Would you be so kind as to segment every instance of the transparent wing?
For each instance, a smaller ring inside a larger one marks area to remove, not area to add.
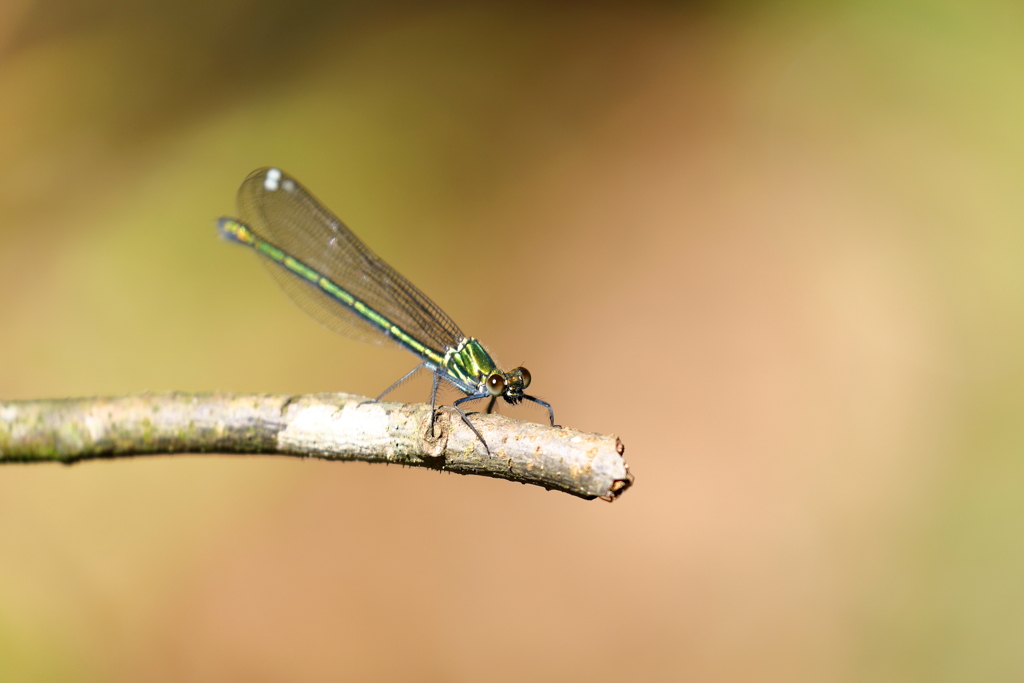
[[[332,213],[294,179],[277,169],[264,168],[251,173],[240,187],[237,200],[241,220],[258,236],[329,279],[425,344],[443,352],[446,347],[455,346],[465,337],[457,325],[430,299],[368,248]],[[329,328],[358,340],[381,344],[395,343],[356,313],[271,261],[263,259],[271,273],[293,300],[304,310]]]

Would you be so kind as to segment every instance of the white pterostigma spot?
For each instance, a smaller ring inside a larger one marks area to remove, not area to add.
[[[292,193],[295,189],[295,183],[290,179],[284,179],[281,183],[281,187],[287,192]]]
[[[264,183],[265,190],[270,191],[277,191],[281,177],[281,170],[274,168],[272,168],[267,171]]]

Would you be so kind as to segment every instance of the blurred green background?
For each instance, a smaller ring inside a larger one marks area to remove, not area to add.
[[[20,399],[169,390],[378,393],[415,363],[409,354],[355,343],[324,330],[289,303],[250,253],[217,240],[214,219],[234,212],[235,189],[254,167],[277,164],[292,173],[507,365],[526,364],[563,425],[622,436],[637,485],[612,506],[503,482],[378,466],[214,456],[0,468],[0,681],[1020,681],[1024,675],[1024,266],[1024,7],[998,1],[533,3],[4,0],[0,15],[0,398]],[[421,377],[395,398],[423,401],[430,381]],[[502,412],[542,422],[543,410],[523,405]]]

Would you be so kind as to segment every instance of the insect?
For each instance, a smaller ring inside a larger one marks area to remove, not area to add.
[[[498,397],[513,405],[527,399],[548,409],[551,426],[555,426],[552,405],[525,392],[532,380],[525,366],[502,372],[479,341],[466,335],[433,301],[373,252],[348,227],[293,178],[276,168],[260,168],[249,175],[240,187],[237,198],[239,219],[223,217],[217,223],[223,237],[255,249],[281,287],[302,309],[329,328],[357,340],[400,346],[414,353],[422,362],[378,396],[377,402],[423,367],[432,372],[431,429],[432,434],[437,392],[441,379],[467,395],[452,404],[489,453],[489,447],[460,405],[488,397],[487,413],[491,413]]]

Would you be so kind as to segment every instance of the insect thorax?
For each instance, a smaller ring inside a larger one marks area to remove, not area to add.
[[[480,343],[474,338],[466,338],[455,347],[448,349],[441,364],[454,378],[474,387],[481,387],[483,382],[490,375],[499,371],[494,361]]]

